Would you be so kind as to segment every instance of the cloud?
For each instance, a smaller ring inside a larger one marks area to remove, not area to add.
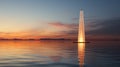
[[[59,31],[54,32],[55,35],[56,33],[58,37],[71,38],[75,38],[77,35],[78,30],[77,32],[78,28],[78,24],[74,23],[70,23],[58,22],[52,22],[48,24],[53,27],[58,28]]]
[[[98,35],[120,35],[120,29],[119,31],[120,27],[120,18],[114,18],[105,20],[101,21],[97,21],[93,23],[96,23],[91,27],[93,28],[97,27],[97,29],[92,30],[86,33],[89,33],[87,34]]]
[[[53,22],[49,23],[49,25],[59,28],[63,28],[72,29],[77,29],[78,28],[78,24],[73,23],[67,24],[60,22]]]
[[[87,37],[91,36],[90,37],[92,36],[94,38],[98,38],[96,37],[101,38],[105,38],[103,37],[109,38],[110,36],[110,38],[114,37],[115,38],[119,38],[120,36],[120,29],[119,31],[120,27],[120,18],[114,18],[110,19],[102,20],[97,20],[90,22],[85,22],[86,36]],[[66,28],[66,30],[62,29],[64,30],[61,31],[56,32],[62,35],[66,35],[69,36],[73,37],[71,36],[77,37],[78,31],[78,24],[74,23],[66,24],[67,23],[57,22],[52,22],[54,23],[49,23],[50,25],[58,28]]]

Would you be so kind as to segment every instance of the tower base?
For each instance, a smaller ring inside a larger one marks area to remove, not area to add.
[[[72,42],[75,43],[91,43],[89,42]]]

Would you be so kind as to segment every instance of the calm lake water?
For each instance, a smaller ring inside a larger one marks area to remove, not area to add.
[[[85,43],[87,44],[81,43],[74,43],[71,41],[56,41],[49,40],[51,41],[0,41],[0,67],[120,67],[120,43],[118,42],[105,42],[98,41],[100,42]]]

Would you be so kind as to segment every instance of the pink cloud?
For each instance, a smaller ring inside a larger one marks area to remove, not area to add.
[[[67,24],[60,22],[53,22],[48,24],[55,27],[62,28],[73,29],[77,29],[78,28],[78,24],[72,23],[69,24],[65,23]]]

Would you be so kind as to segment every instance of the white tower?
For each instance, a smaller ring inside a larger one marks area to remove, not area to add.
[[[81,43],[83,42],[84,44],[85,40],[85,35],[84,22],[84,14],[82,9],[80,12],[79,24],[78,35],[78,42],[82,42]]]

